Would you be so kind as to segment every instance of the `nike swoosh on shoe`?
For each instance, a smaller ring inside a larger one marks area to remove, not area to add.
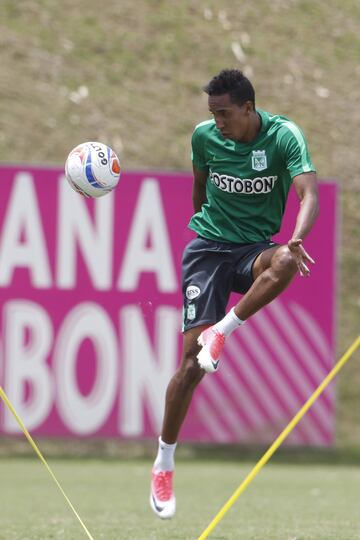
[[[165,508],[165,504],[164,506],[159,506],[157,503],[155,498],[153,494],[152,495],[152,499],[155,507],[158,512],[160,512]]]
[[[218,369],[219,360],[217,361],[213,361],[212,359],[211,363],[212,361],[212,365],[215,371],[216,370]]]

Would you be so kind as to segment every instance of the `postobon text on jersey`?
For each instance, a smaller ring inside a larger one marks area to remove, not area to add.
[[[215,186],[221,190],[229,193],[248,194],[255,194],[268,193],[272,191],[278,176],[255,177],[253,180],[248,178],[244,179],[230,176],[224,174],[220,174],[210,171],[210,180]]]

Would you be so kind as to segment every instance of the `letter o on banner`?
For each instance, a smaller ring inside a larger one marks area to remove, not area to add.
[[[98,305],[94,303],[82,303],[69,312],[59,331],[54,352],[54,366],[56,374],[57,395],[56,400],[59,414],[65,425],[74,433],[81,435],[86,435],[96,432],[108,417],[114,402],[117,385],[117,341],[112,322],[107,313]],[[90,393],[85,397],[80,391],[77,382],[76,370],[78,351],[84,339],[90,339],[95,346],[97,365],[95,381]]]

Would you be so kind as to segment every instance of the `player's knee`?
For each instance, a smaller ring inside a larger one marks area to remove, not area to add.
[[[192,353],[187,353],[189,354],[184,354],[184,356],[181,370],[181,374],[184,386],[188,388],[194,387],[200,382],[204,375],[204,371],[200,367],[197,360],[196,355]]]
[[[296,262],[291,252],[287,246],[282,246],[277,252],[274,258],[274,266],[278,273],[287,275],[291,274],[295,274],[297,270]]]

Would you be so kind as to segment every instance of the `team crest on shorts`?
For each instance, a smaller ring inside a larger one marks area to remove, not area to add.
[[[265,150],[261,150],[257,151],[253,151],[252,154],[252,168],[257,171],[261,171],[267,168],[267,159],[266,155]]]

